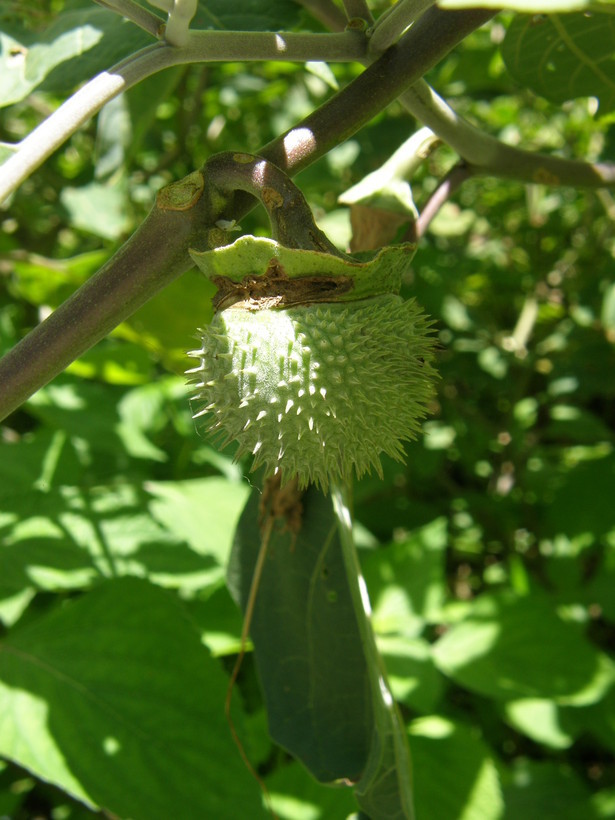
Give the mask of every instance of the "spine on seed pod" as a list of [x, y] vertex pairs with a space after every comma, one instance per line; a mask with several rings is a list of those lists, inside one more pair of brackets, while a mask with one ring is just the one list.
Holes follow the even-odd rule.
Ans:
[[225, 177], [230, 188], [240, 188], [256, 195], [268, 209], [274, 239], [243, 236], [230, 245], [218, 245], [229, 234], [213, 228], [208, 250], [191, 252], [195, 263], [218, 288], [214, 301], [215, 313], [212, 323], [200, 330], [201, 347], [189, 353], [199, 361], [190, 371], [195, 391], [193, 403], [198, 424], [220, 435], [223, 443], [238, 442], [237, 457], [251, 453], [254, 469], [263, 465], [268, 475], [280, 474], [283, 483], [295, 477], [303, 487], [312, 482], [326, 491], [330, 483], [374, 470], [381, 474], [381, 454], [403, 459], [403, 443], [416, 437], [435, 389], [434, 340], [430, 322], [416, 302], [399, 297], [402, 276], [414, 253], [414, 245], [389, 246], [365, 262], [340, 253], [317, 227], [302, 195], [285, 174], [260, 158], [242, 154], [223, 154], [211, 159], [216, 178]]

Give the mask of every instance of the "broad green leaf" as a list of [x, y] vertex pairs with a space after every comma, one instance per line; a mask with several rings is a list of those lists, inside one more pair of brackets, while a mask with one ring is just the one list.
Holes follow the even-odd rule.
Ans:
[[[373, 717], [366, 660], [351, 599], [330, 499], [315, 489], [310, 489], [302, 499], [301, 529], [295, 534], [279, 519], [272, 534], [257, 596], [250, 632], [255, 648], [255, 658], [267, 708], [270, 731], [273, 739], [302, 761], [318, 780], [328, 782], [344, 778], [356, 781], [365, 767], [372, 736]], [[255, 488], [240, 519], [228, 571], [229, 585], [234, 598], [245, 610], [260, 544], [259, 513], [262, 494]]]
[[594, 820], [598, 817], [590, 800], [589, 790], [571, 767], [565, 764], [547, 761], [541, 762], [521, 759], [514, 765], [510, 782], [503, 783], [503, 789], [506, 805], [505, 820], [516, 820], [521, 817], [556, 817], [560, 820]]
[[[162, 404], [169, 400], [164, 395], [167, 390], [173, 390], [173, 384], [162, 380], [156, 384], [133, 388], [133, 396], [118, 388], [79, 380], [72, 377], [62, 376], [34, 395], [29, 401], [28, 408], [33, 415], [53, 429], [64, 430], [71, 439], [82, 439], [91, 455], [118, 455], [123, 451], [136, 459], [143, 459], [164, 462], [168, 456], [152, 442], [151, 436], [159, 417], [149, 414], [129, 412], [130, 406], [139, 403], [134, 399], [145, 391], [150, 394], [149, 411], [155, 406], [160, 415]], [[155, 404], [151, 400], [151, 395], [154, 391], [158, 394]]]
[[581, 96], [594, 96], [600, 99], [600, 111], [605, 114], [615, 106], [615, 15], [594, 13], [586, 14], [578, 13], [567, 15], [540, 15], [515, 17], [509, 26], [502, 47], [502, 53], [507, 67], [514, 79], [552, 102], [559, 103]]
[[615, 486], [615, 457], [612, 453], [601, 457], [581, 461], [572, 467], [563, 475], [546, 512], [545, 519], [545, 532], [549, 535], [565, 534], [570, 538], [586, 535], [592, 540], [601, 538], [615, 530], [615, 511], [610, 490]]
[[374, 629], [380, 635], [394, 634], [413, 635], [421, 632], [426, 622], [436, 622], [441, 615], [441, 609], [445, 599], [445, 550], [447, 542], [446, 519], [439, 518], [400, 541], [376, 550], [362, 551], [360, 557], [372, 604]]
[[131, 51], [153, 42], [147, 34], [119, 16], [99, 8], [89, 8], [60, 14], [43, 33], [8, 27], [0, 36], [0, 72], [3, 79], [0, 95], [0, 106], [6, 106], [20, 101], [45, 81], [46, 90], [68, 91], [84, 80], [89, 79], [101, 70], [111, 67], [118, 59]]
[[405, 727], [392, 695], [385, 668], [377, 647], [371, 624], [371, 608], [354, 541], [352, 518], [348, 503], [349, 487], [333, 487], [332, 496], [333, 506], [338, 527], [343, 559], [367, 663], [374, 717], [371, 747], [366, 767], [359, 782], [355, 785], [355, 793], [361, 810], [373, 820], [414, 820], [414, 811], [411, 762]]
[[261, 815], [258, 789], [236, 751], [222, 712], [227, 679], [202, 644], [196, 631], [172, 597], [143, 580], [123, 579], [107, 581], [91, 592], [11, 633], [0, 644], [0, 754], [89, 804], [135, 820], [168, 820], [171, 816], [232, 818]]
[[576, 624], [564, 622], [555, 612], [552, 602], [538, 594], [530, 596], [485, 595], [474, 602], [466, 618], [452, 626], [434, 645], [434, 656], [437, 667], [461, 686], [490, 697], [508, 700], [515, 697], [547, 698], [563, 704], [586, 704], [598, 701], [615, 681], [615, 665], [583, 636]]
[[68, 366], [66, 372], [83, 378], [121, 385], [136, 385], [149, 384], [156, 375], [153, 361], [151, 356], [143, 347], [123, 341], [108, 339], [104, 343], [96, 345]]
[[115, 182], [107, 184], [92, 182], [80, 187], [65, 187], [61, 194], [61, 203], [67, 209], [74, 227], [105, 239], [115, 240], [127, 233], [131, 223], [128, 211], [128, 205], [125, 186]]
[[93, 488], [62, 486], [44, 490], [22, 490], [12, 498], [4, 497], [0, 510], [0, 599], [10, 600], [24, 589], [55, 591], [87, 588], [102, 578], [136, 574], [167, 587], [180, 588], [185, 596], [203, 592], [220, 584], [235, 525], [247, 494], [246, 486], [214, 478], [178, 482], [148, 482], [146, 491], [139, 485], [100, 486]]
[[221, 565], [225, 564], [232, 544], [234, 531], [250, 491], [247, 483], [232, 483], [220, 478], [207, 478], [172, 482], [147, 482], [146, 489], [154, 498], [150, 505], [151, 512], [155, 519], [184, 540], [200, 555], [215, 556]]
[[266, 783], [271, 799], [273, 809], [280, 820], [336, 820], [352, 817], [356, 809], [356, 803], [350, 788], [324, 788], [310, 777], [306, 769], [295, 763], [279, 769], [271, 776], [267, 778]]
[[[278, 519], [270, 536], [253, 613], [251, 629], [257, 667], [263, 687], [272, 737], [299, 758], [318, 780], [327, 781], [341, 779], [356, 781], [355, 791], [360, 807], [374, 820], [412, 819], [409, 760], [405, 732], [383, 676], [382, 666], [366, 619], [365, 593], [352, 540], [349, 515], [347, 509], [339, 535], [337, 524], [343, 510], [336, 508], [335, 516], [328, 498], [313, 488], [298, 498], [283, 496], [286, 521]], [[245, 612], [260, 548], [260, 534], [266, 502], [254, 492], [240, 521], [229, 569], [229, 585]]]
[[413, 753], [414, 783], [417, 818], [455, 818], [459, 820], [498, 820], [504, 817], [504, 807], [497, 770], [488, 747], [477, 732], [465, 725], [436, 715], [414, 720], [409, 729], [410, 740]]
[[64, 300], [108, 259], [109, 253], [104, 250], [95, 250], [64, 259], [49, 259], [39, 254], [15, 260], [13, 280], [11, 284], [12, 292], [37, 306], [44, 304], [55, 308]]
[[563, 709], [552, 700], [527, 698], [511, 701], [504, 705], [504, 711], [509, 722], [518, 730], [536, 742], [555, 749], [568, 749], [574, 741], [573, 735], [562, 725], [563, 715]]

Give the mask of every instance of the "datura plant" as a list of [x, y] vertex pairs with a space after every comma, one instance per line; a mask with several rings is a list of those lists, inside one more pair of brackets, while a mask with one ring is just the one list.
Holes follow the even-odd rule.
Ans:
[[434, 340], [429, 320], [416, 302], [399, 296], [402, 276], [416, 248], [409, 244], [387, 247], [368, 260], [359, 260], [340, 253], [317, 227], [305, 199], [288, 177], [265, 160], [245, 154], [221, 154], [211, 160], [209, 182], [220, 174], [232, 185], [257, 196], [269, 212], [274, 239], [244, 236], [227, 245], [224, 221], [209, 234], [210, 250], [191, 253], [196, 264], [217, 287], [213, 322], [201, 330], [201, 348], [190, 352], [199, 362], [190, 372], [196, 382], [195, 416], [208, 430], [221, 433], [224, 443], [238, 442], [237, 457], [252, 453], [254, 469], [264, 465], [266, 475], [279, 475], [283, 483], [295, 477], [302, 488], [311, 482], [326, 491], [331, 482], [347, 481], [354, 471], [358, 477], [374, 468], [381, 475], [380, 455], [403, 458], [403, 442], [416, 437], [434, 390]]

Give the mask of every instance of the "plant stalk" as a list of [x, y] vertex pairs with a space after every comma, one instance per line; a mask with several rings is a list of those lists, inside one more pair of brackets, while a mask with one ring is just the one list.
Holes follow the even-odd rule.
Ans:
[[15, 153], [0, 166], [0, 205], [37, 168], [77, 130], [112, 99], [141, 81], [167, 68], [188, 63], [237, 61], [296, 61], [317, 60], [336, 62], [358, 61], [366, 55], [367, 43], [365, 36], [357, 30], [330, 34], [309, 33], [230, 32], [220, 31], [196, 31], [189, 34], [187, 44], [180, 48], [161, 42], [148, 46], [98, 75], [76, 92], [17, 145]]
[[[158, 201], [142, 225], [108, 263], [59, 308], [0, 360], [0, 420], [19, 407], [25, 400], [134, 312], [165, 286], [193, 266], [188, 249], [203, 250], [202, 243], [207, 231], [220, 218], [240, 219], [254, 204], [254, 197], [242, 191], [234, 196], [232, 214], [222, 208], [216, 215], [207, 204], [210, 198], [201, 196], [206, 181], [201, 171], [195, 173], [159, 192]], [[491, 16], [491, 11], [477, 10], [447, 13], [433, 7], [401, 39], [352, 82], [296, 126], [263, 148], [259, 154], [292, 176], [351, 136], [430, 68], [468, 34]], [[199, 188], [198, 196], [190, 197], [191, 187]], [[172, 203], [179, 198], [179, 208]]]

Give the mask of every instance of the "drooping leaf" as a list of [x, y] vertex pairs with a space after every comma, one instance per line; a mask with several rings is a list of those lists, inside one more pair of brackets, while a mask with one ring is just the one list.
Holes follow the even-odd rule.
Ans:
[[[301, 501], [301, 529], [295, 534], [280, 520], [272, 532], [251, 626], [256, 662], [263, 689], [272, 737], [304, 763], [318, 780], [328, 782], [343, 778], [354, 780], [360, 776], [366, 763], [372, 736], [373, 718], [366, 662], [349, 591], [330, 499], [315, 489], [309, 489]], [[262, 494], [255, 488], [239, 522], [229, 566], [229, 585], [234, 598], [245, 610], [261, 540], [258, 520]]]

